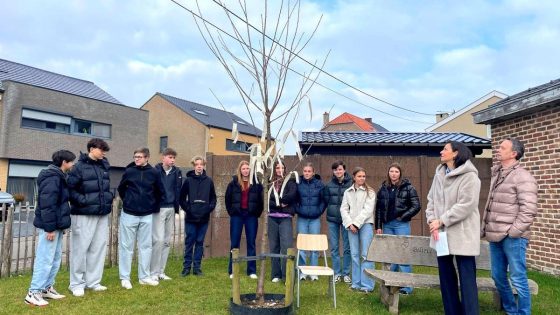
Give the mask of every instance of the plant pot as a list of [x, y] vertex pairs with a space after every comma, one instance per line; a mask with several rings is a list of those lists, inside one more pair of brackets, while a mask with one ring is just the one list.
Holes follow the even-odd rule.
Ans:
[[254, 300], [256, 298], [256, 294], [241, 294], [241, 300], [242, 304], [240, 305], [233, 303], [233, 299], [230, 299], [230, 314], [249, 315], [271, 315], [290, 314], [294, 314], [293, 309], [293, 303], [287, 306], [283, 306], [284, 300], [284, 294], [265, 294], [265, 301], [276, 301], [280, 302], [281, 306], [275, 307], [257, 307], [250, 305], [244, 304], [248, 301]]

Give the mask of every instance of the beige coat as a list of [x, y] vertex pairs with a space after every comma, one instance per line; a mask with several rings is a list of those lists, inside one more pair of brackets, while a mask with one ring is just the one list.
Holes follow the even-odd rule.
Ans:
[[480, 188], [481, 185], [477, 170], [471, 162], [467, 161], [466, 163], [455, 169], [446, 175], [446, 166], [442, 164], [437, 167], [433, 182], [428, 195], [428, 202], [426, 213], [428, 223], [436, 219], [442, 220], [448, 238], [449, 251], [451, 255], [476, 256], [480, 255], [480, 217], [478, 208]]
[[508, 168], [502, 168], [500, 164], [492, 168], [492, 176], [489, 195], [483, 215], [481, 236], [492, 242], [498, 242], [508, 236], [515, 238], [523, 237], [529, 239], [530, 235], [530, 228], [537, 213], [537, 194], [538, 188], [537, 183], [533, 176], [517, 162]]
[[364, 223], [374, 223], [374, 209], [376, 194], [373, 189], [370, 189], [368, 193], [364, 187], [357, 188], [353, 185], [345, 191], [340, 209], [341, 215], [343, 222], [343, 226], [347, 228], [353, 224], [359, 229]]

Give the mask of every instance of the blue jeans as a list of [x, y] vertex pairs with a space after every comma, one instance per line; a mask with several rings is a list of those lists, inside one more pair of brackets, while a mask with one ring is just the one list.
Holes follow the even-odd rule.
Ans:
[[[410, 235], [410, 222], [406, 222], [400, 221], [396, 219], [383, 224], [383, 233], [393, 235]], [[391, 264], [390, 270], [394, 272], [399, 270], [400, 268], [400, 272], [412, 273], [411, 265], [405, 265]], [[413, 290], [412, 287], [404, 287], [400, 289], [410, 294]]]
[[32, 280], [30, 286], [29, 291], [36, 293], [46, 289], [49, 287], [54, 285], [56, 276], [61, 264], [62, 240], [63, 232], [59, 230], [54, 231], [55, 235], [53, 241], [48, 241], [46, 237], [47, 233], [42, 229], [38, 229], [39, 232], [38, 237], [38, 244], [36, 250], [36, 257], [34, 263]]
[[[320, 234], [321, 223], [321, 219], [319, 218], [314, 219], [304, 218], [298, 216], [297, 221], [297, 233], [308, 234]], [[308, 265], [314, 266], [318, 265], [318, 251], [311, 251], [310, 264]], [[307, 251], [300, 251], [299, 261], [299, 265], [306, 265]]]
[[[524, 238], [512, 238], [508, 236], [499, 242], [490, 242], [491, 268], [492, 278], [494, 279], [496, 286], [501, 298], [503, 308], [509, 314], [531, 314], [531, 297], [527, 278], [526, 267], [526, 251], [529, 241]], [[509, 275], [512, 285], [517, 289], [517, 303], [514, 297], [507, 275], [508, 265], [509, 267]]]
[[[243, 229], [245, 227], [246, 244], [247, 252], [247, 256], [256, 256], [256, 245], [255, 245], [258, 227], [258, 218], [254, 216], [245, 215], [247, 216], [230, 216], [230, 236], [231, 244], [230, 249], [239, 248]], [[247, 275], [256, 274], [256, 261], [247, 261]], [[230, 258], [228, 268], [228, 273], [232, 275], [232, 270], [231, 251], [230, 254]]]
[[[190, 271], [192, 266], [195, 272], [200, 271], [201, 269], [201, 262], [203, 255], [204, 248], [203, 244], [208, 226], [208, 222], [204, 223], [197, 223], [185, 222], [185, 251], [184, 256], [183, 271]], [[194, 261], [193, 258], [193, 246], [194, 248]]]
[[[328, 236], [332, 262], [332, 266], [336, 276], [343, 276], [350, 275], [351, 258], [350, 251], [350, 247], [348, 239], [348, 231], [344, 228], [342, 224], [337, 223], [328, 221], [329, 232]], [[340, 234], [342, 234], [343, 248], [343, 265], [341, 269], [341, 261], [339, 252]]]
[[122, 280], [130, 280], [131, 269], [135, 243], [137, 241], [138, 255], [138, 279], [144, 279], [150, 277], [150, 267], [152, 251], [152, 214], [143, 216], [138, 216], [132, 215], [122, 212], [119, 224], [119, 244], [118, 248], [119, 256], [119, 278]]
[[356, 234], [348, 231], [348, 235], [352, 261], [352, 283], [351, 287], [355, 289], [366, 290], [372, 291], [375, 284], [373, 280], [365, 274], [364, 269], [375, 269], [375, 264], [371, 261], [366, 261], [368, 250], [373, 238], [373, 224], [365, 222]]

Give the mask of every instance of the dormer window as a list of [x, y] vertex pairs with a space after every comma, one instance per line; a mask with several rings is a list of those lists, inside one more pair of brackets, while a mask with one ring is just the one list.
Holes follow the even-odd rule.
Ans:
[[194, 112], [198, 114], [207, 116], [209, 115], [205, 112], [201, 110], [197, 109], [193, 109]]

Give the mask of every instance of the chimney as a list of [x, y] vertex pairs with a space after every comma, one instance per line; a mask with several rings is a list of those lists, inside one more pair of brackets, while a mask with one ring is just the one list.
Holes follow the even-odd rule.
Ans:
[[449, 113], [442, 112], [444, 113], [437, 113], [436, 116], [436, 123], [440, 122], [442, 120], [447, 118], [448, 116], [449, 118]]
[[324, 112], [323, 115], [323, 127], [324, 127], [328, 124], [330, 120], [329, 118], [329, 114], [328, 112]]
[[364, 120], [365, 120], [371, 124], [373, 124], [372, 119], [373, 118], [364, 118]]

